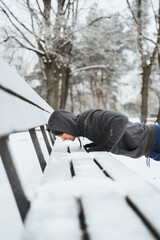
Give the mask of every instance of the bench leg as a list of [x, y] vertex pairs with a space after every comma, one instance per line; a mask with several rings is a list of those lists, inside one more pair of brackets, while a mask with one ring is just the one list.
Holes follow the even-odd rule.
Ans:
[[39, 160], [39, 162], [42, 170], [43, 172], [46, 166], [46, 162], [44, 158], [44, 156], [41, 149], [38, 139], [35, 129], [34, 127], [34, 129], [30, 129], [29, 132], [34, 146], [37, 156]]
[[52, 150], [47, 136], [44, 126], [40, 126], [41, 131], [46, 145], [49, 155], [50, 155], [50, 154]]
[[54, 135], [49, 131], [48, 130], [49, 135], [52, 145], [53, 146], [55, 142], [55, 138], [56, 139]]
[[15, 167], [13, 161], [9, 148], [8, 144], [8, 140], [7, 137], [5, 137], [0, 139], [0, 153], [5, 170], [9, 180], [9, 182], [17, 204], [21, 217], [22, 221], [24, 222], [25, 217], [27, 212], [28, 212], [30, 205], [30, 203], [27, 199], [22, 188], [17, 172]]

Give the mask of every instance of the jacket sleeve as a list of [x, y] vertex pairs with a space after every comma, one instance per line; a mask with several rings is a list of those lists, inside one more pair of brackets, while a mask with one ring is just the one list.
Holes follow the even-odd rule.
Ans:
[[106, 146], [108, 151], [110, 151], [120, 140], [123, 136], [125, 132], [126, 127], [128, 122], [128, 117], [120, 113], [116, 113], [116, 115], [112, 117], [110, 121], [109, 128], [106, 132], [107, 136], [106, 141]]

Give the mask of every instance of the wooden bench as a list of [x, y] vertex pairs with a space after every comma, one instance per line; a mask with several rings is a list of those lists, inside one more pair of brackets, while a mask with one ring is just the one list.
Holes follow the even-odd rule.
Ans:
[[[45, 130], [48, 119], [53, 110], [43, 99], [39, 97], [31, 87], [22, 79], [16, 74], [15, 70], [11, 68], [6, 64], [0, 61], [0, 67], [1, 73], [0, 86], [0, 155], [10, 183], [21, 217], [23, 222], [30, 205], [30, 203], [26, 196], [24, 191], [16, 169], [10, 149], [9, 143], [8, 139], [10, 134], [25, 131], [29, 131], [42, 171], [44, 171], [46, 164], [47, 159], [45, 159], [38, 140], [37, 134], [35, 129], [39, 127], [43, 135], [46, 146], [49, 153], [51, 153], [51, 146]], [[50, 133], [50, 141], [54, 142], [53, 137]]]
[[[43, 126], [47, 123], [48, 118], [52, 109], [41, 99], [23, 82], [23, 87], [20, 91], [20, 81], [13, 86], [9, 83], [4, 82], [0, 80], [0, 99], [3, 99], [0, 103], [1, 114], [0, 123], [2, 127], [0, 131], [0, 153], [4, 165], [25, 227], [24, 228], [22, 239], [28, 240], [116, 240], [120, 238], [124, 240], [145, 240], [160, 239], [160, 191], [154, 186], [116, 159], [110, 154], [106, 152], [97, 152], [87, 153], [83, 149], [79, 150], [79, 142], [63, 142], [57, 138], [53, 147], [52, 153], [47, 140], [46, 142], [49, 153], [51, 152], [47, 165], [39, 146], [35, 131], [35, 127], [41, 126], [44, 137], [46, 139]], [[44, 173], [40, 186], [37, 188], [35, 196], [31, 204], [27, 198], [23, 189], [16, 170], [12, 156], [9, 150], [7, 137], [10, 133], [23, 131], [29, 129], [37, 154], [41, 168]], [[87, 141], [82, 139], [82, 140], [83, 144]], [[53, 135], [50, 141], [53, 141]]]

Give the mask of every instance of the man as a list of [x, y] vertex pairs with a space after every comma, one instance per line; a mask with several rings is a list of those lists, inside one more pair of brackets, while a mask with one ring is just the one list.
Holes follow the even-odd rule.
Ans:
[[106, 111], [99, 109], [95, 109], [87, 110], [76, 116], [72, 113], [61, 109], [53, 112], [49, 120], [48, 125], [50, 130], [56, 135], [60, 136], [64, 141], [69, 140], [74, 141], [75, 137], [83, 136], [87, 138], [93, 142], [84, 146], [87, 152], [96, 151], [104, 151], [111, 152], [115, 154], [123, 155], [128, 156], [134, 158], [145, 156], [146, 158], [151, 157], [155, 160], [160, 160], [160, 126], [153, 124], [145, 125], [147, 124], [133, 123], [128, 121], [128, 117], [119, 112], [113, 111]]

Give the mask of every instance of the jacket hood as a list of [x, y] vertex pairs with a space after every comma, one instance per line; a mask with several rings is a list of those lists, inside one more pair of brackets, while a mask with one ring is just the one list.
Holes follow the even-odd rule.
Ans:
[[81, 125], [79, 120], [79, 116], [80, 115], [76, 116], [72, 113], [61, 109], [57, 110], [55, 110], [50, 117], [48, 123], [49, 128], [52, 132], [53, 134], [58, 135], [65, 133], [67, 133], [71, 135], [76, 137], [78, 136], [82, 136], [82, 132]]

